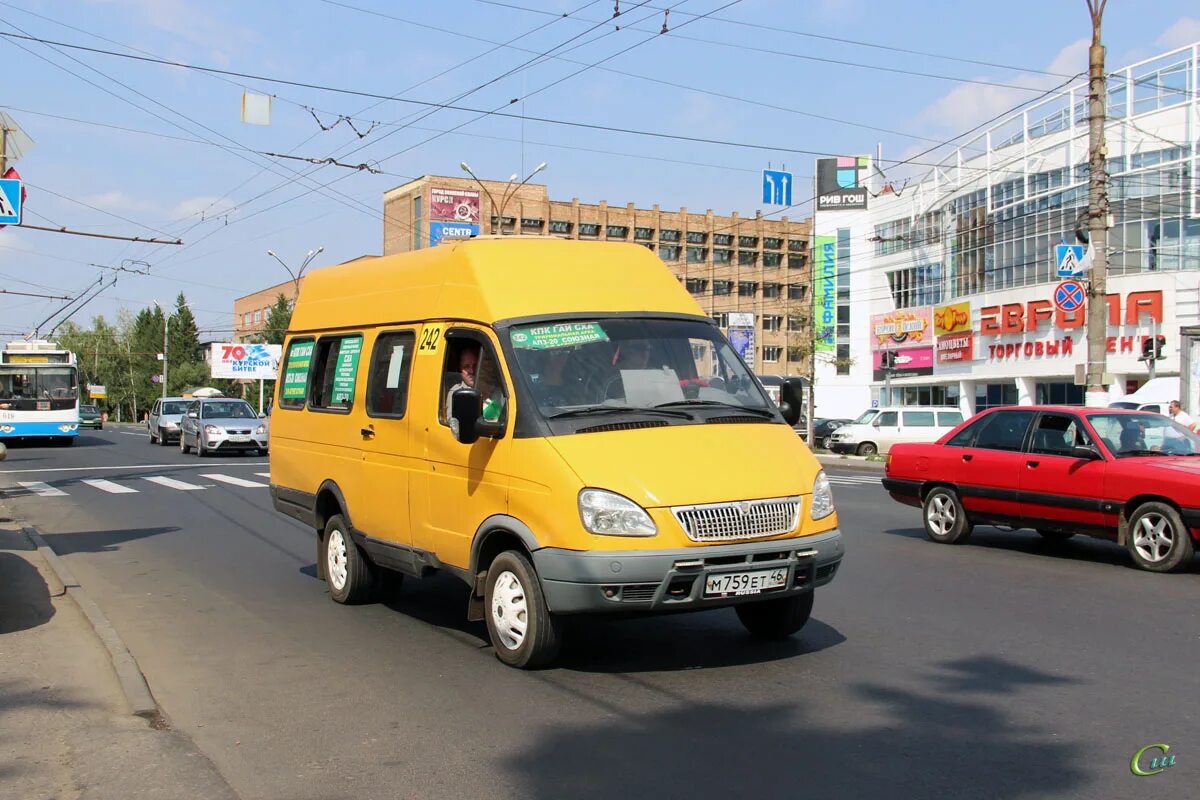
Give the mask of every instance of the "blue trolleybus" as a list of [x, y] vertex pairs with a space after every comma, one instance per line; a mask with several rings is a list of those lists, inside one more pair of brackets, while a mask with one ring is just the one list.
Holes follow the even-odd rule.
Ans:
[[0, 441], [23, 440], [44, 440], [68, 446], [73, 443], [79, 429], [79, 400], [75, 354], [46, 341], [12, 341], [0, 353]]

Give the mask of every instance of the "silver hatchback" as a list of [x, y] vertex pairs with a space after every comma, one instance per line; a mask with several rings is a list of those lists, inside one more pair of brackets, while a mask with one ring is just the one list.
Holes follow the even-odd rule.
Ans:
[[150, 443], [165, 446], [178, 439], [180, 434], [180, 426], [183, 416], [190, 401], [182, 397], [166, 397], [155, 401], [147, 420]]
[[261, 455], [267, 453], [269, 445], [267, 425], [246, 401], [232, 398], [206, 398], [191, 400], [181, 422], [180, 448], [183, 453], [189, 453], [193, 448], [200, 457], [213, 453], [258, 451]]

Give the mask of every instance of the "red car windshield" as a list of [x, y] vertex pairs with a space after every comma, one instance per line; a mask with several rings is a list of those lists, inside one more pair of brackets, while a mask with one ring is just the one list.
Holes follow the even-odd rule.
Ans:
[[1148, 413], [1129, 414], [1097, 413], [1088, 416], [1088, 420], [1113, 455], [1119, 458], [1134, 457], [1184, 456], [1200, 456], [1200, 437], [1188, 429], [1161, 415]]

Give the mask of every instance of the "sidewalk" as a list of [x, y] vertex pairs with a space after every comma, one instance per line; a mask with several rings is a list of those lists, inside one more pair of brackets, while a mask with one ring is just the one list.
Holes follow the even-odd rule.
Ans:
[[0, 797], [29, 800], [237, 800], [234, 794], [206, 757], [183, 735], [170, 729], [167, 720], [149, 721], [131, 714], [108, 653], [85, 616], [18, 524], [11, 521], [5, 508], [0, 504]]

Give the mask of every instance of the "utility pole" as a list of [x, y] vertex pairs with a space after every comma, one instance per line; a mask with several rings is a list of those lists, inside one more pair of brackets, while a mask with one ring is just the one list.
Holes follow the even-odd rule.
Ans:
[[1089, 244], [1092, 251], [1092, 261], [1087, 312], [1087, 351], [1085, 404], [1089, 406], [1107, 406], [1108, 393], [1104, 384], [1107, 348], [1107, 323], [1106, 278], [1108, 258], [1107, 243], [1109, 204], [1106, 165], [1107, 150], [1105, 141], [1106, 99], [1105, 49], [1101, 42], [1101, 23], [1107, 0], [1087, 0], [1092, 26], [1092, 40], [1089, 52], [1089, 194], [1088, 217]]

